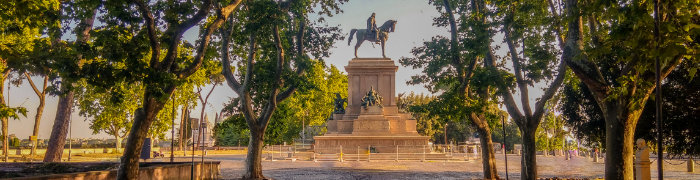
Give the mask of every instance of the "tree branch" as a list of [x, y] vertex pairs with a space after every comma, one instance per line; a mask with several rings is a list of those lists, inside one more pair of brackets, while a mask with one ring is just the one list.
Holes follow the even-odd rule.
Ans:
[[[215, 21], [208, 27], [207, 26], [206, 32], [203, 36], [200, 44], [197, 50], [197, 55], [196, 55], [193, 63], [192, 63], [182, 71], [177, 72], [177, 75], [181, 78], [188, 77], [197, 71], [203, 62], [203, 57], [204, 59], [206, 49], [211, 39], [211, 35], [228, 19], [229, 15], [233, 13], [238, 6], [242, 0], [237, 0], [222, 8], [217, 11], [217, 17]], [[180, 35], [177, 37], [181, 37], [181, 33]]]
[[138, 7], [139, 11], [144, 19], [147, 29], [152, 54], [150, 62], [150, 67], [158, 67], [159, 63], [160, 47], [160, 43], [157, 36], [156, 27], [156, 23], [154, 19], [153, 15], [148, 6], [141, 0], [133, 0]]
[[256, 53], [255, 45], [256, 47], [255, 35], [253, 32], [249, 37], [249, 45], [248, 56], [246, 64], [246, 70], [244, 80], [240, 91], [245, 93], [249, 92], [249, 86], [252, 76], [253, 72], [254, 73], [253, 69], [255, 58], [254, 60]]
[[[237, 94], [241, 95], [242, 93], [241, 85], [237, 79], [234, 75], [230, 67], [231, 67], [230, 62], [230, 54], [229, 50], [230, 40], [233, 29], [230, 25], [229, 28], [222, 33], [222, 74], [226, 80], [228, 86], [234, 90]], [[231, 19], [229, 23], [233, 23], [233, 19]]]
[[[462, 63], [459, 54], [459, 47], [457, 33], [457, 27], [456, 22], [452, 8], [447, 0], [443, 0], [444, 7], [449, 19], [451, 37], [450, 38], [450, 56], [452, 64], [457, 71], [458, 79], [460, 83], [460, 87], [466, 87], [466, 78]], [[460, 89], [461, 93], [466, 93], [465, 89]]]
[[550, 86], [550, 87], [546, 89], [543, 96], [536, 102], [535, 107], [535, 111], [533, 115], [533, 119], [538, 122], [531, 122], [536, 124], [530, 124], [533, 125], [533, 126], [537, 124], [541, 121], [541, 117], [543, 116], [545, 105], [548, 100], [551, 99], [561, 86], [562, 85], [565, 78], [566, 72], [566, 63], [565, 63], [562, 58], [558, 67], [558, 73], [554, 80]]
[[553, 28], [557, 36], [557, 39], [559, 43], [561, 49], [563, 49], [565, 45], [564, 45], [565, 43], [562, 37], [562, 34], [560, 26], [561, 26], [560, 17], [556, 10], [555, 6], [554, 8], [554, 2], [553, 4], [552, 0], [548, 0], [548, 2], [550, 9], [554, 17], [555, 21]]
[[513, 63], [515, 74], [516, 81], [520, 91], [521, 96], [521, 101], [525, 115], [528, 118], [532, 116], [532, 111], [530, 107], [529, 100], [529, 93], [527, 88], [527, 84], [523, 78], [522, 75], [520, 60], [518, 53], [513, 42], [512, 37], [510, 33], [510, 28], [507, 24], [503, 26], [504, 29], [505, 39], [509, 48], [509, 51], [511, 55], [511, 59]]
[[261, 126], [265, 126], [268, 122], [277, 106], [278, 101], [277, 101], [279, 90], [283, 82], [281, 76], [285, 60], [285, 54], [279, 33], [279, 27], [275, 24], [273, 32], [274, 40], [277, 51], [277, 59], [275, 73], [273, 80], [275, 81], [273, 88], [264, 111], [262, 113], [261, 119], [259, 122]]
[[567, 0], [567, 15], [576, 19], [568, 24], [568, 31], [566, 36], [565, 47], [563, 50], [562, 59], [575, 74], [578, 77], [583, 81], [596, 96], [603, 97], [608, 93], [609, 89], [597, 65], [589, 61], [587, 56], [582, 52], [583, 46], [583, 23], [580, 11], [577, 7], [576, 1], [572, 0]]
[[[28, 81], [30, 85], [34, 91], [37, 96], [39, 96], [39, 98], [43, 98], [42, 97], [43, 92], [40, 92], [31, 78], [31, 76], [26, 72], [24, 72], [24, 74]], [[44, 84], [44, 88], [46, 85], [46, 81]]]

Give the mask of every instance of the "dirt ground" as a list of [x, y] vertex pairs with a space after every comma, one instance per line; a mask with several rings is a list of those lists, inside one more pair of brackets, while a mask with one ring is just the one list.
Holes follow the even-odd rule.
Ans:
[[[392, 161], [366, 162], [324, 162], [298, 161], [294, 162], [288, 161], [265, 161], [262, 165], [264, 169], [263, 173], [266, 177], [274, 179], [335, 179], [339, 180], [370, 179], [477, 179], [482, 177], [481, 160], [454, 162], [396, 162]], [[553, 157], [539, 156], [537, 160], [539, 177], [544, 178], [576, 178], [591, 179], [602, 178], [604, 174], [604, 166], [603, 162], [595, 163], [589, 158], [576, 157], [572, 160], [565, 160], [563, 156]], [[210, 156], [214, 159], [222, 160], [221, 173], [223, 179], [236, 179], [242, 176], [243, 170], [243, 156], [230, 157], [223, 157]], [[664, 164], [664, 178], [669, 179], [700, 179], [700, 172], [691, 173], [685, 172], [687, 164], [682, 161], [668, 161], [674, 164], [683, 164], [677, 165]], [[520, 156], [508, 155], [508, 179], [520, 179]], [[497, 159], [498, 174], [503, 179], [506, 175], [503, 155], [499, 155]], [[656, 161], [651, 166], [652, 179], [656, 179]]]

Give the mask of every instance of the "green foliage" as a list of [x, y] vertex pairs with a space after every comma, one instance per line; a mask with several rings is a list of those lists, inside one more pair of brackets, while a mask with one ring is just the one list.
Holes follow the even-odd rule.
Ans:
[[[144, 86], [139, 83], [130, 84], [124, 83], [117, 84], [109, 89], [105, 89], [97, 86], [89, 85], [83, 82], [82, 86], [84, 88], [76, 92], [76, 97], [80, 110], [80, 114], [90, 119], [90, 128], [95, 135], [100, 132], [104, 132], [116, 138], [125, 138], [131, 128], [133, 119], [137, 109], [142, 106]], [[166, 134], [171, 127], [172, 109], [172, 101], [169, 100], [164, 110], [160, 111], [155, 121], [149, 130], [149, 134], [153, 137], [164, 139]]]
[[421, 106], [427, 104], [432, 101], [434, 97], [427, 95], [422, 94], [418, 95], [413, 92], [409, 94], [401, 93], [397, 99], [397, 105], [400, 109], [398, 111], [411, 113], [412, 116], [416, 119], [417, 123], [416, 129], [419, 134], [425, 136], [429, 136], [431, 141], [435, 142], [443, 136], [438, 135], [444, 131], [443, 125], [444, 127], [444, 122], [440, 121], [439, 118], [430, 116], [430, 113], [425, 109], [421, 109]]
[[[697, 129], [699, 129], [696, 118], [700, 117], [700, 110], [694, 107], [700, 107], [700, 95], [696, 88], [700, 86], [700, 80], [696, 78], [689, 72], [694, 66], [688, 62], [682, 64], [668, 76], [662, 85], [663, 97], [663, 105], [662, 116], [664, 119], [664, 129], [662, 132], [664, 137], [664, 147], [669, 154], [674, 155], [696, 155], [700, 154], [698, 143], [700, 135]], [[595, 102], [589, 89], [579, 81], [573, 79], [564, 86], [564, 100], [561, 107], [562, 115], [576, 137], [583, 140], [584, 145], [591, 147], [597, 147], [602, 144], [605, 137], [604, 131], [605, 125], [605, 120], [601, 117], [602, 112]], [[655, 105], [654, 100], [650, 100], [645, 106], [636, 128], [635, 139], [640, 138], [650, 140], [655, 139], [657, 131], [655, 117]]]
[[[514, 145], [517, 144], [522, 144], [522, 139], [521, 134], [518, 127], [515, 123], [514, 121], [508, 121], [505, 126], [506, 130], [506, 148], [509, 152], [510, 151], [514, 150]], [[492, 130], [492, 134], [493, 142], [503, 143], [503, 130], [502, 123], [498, 123], [500, 124]]]
[[565, 81], [561, 94], [562, 97], [559, 109], [562, 113], [562, 117], [569, 128], [570, 127], [573, 134], [576, 138], [581, 139], [584, 145], [589, 147], [602, 148], [601, 146], [604, 142], [605, 138], [605, 121], [601, 110], [587, 86], [574, 76], [573, 73], [569, 73]]
[[536, 148], [538, 151], [543, 150], [559, 150], [564, 148], [564, 140], [568, 132], [564, 130], [564, 121], [562, 117], [554, 114], [555, 113], [547, 113], [541, 123], [536, 132]]
[[0, 104], [0, 118], [8, 118], [19, 119], [19, 115], [26, 116], [27, 111], [26, 108], [22, 107], [11, 107], [7, 106], [3, 103], [4, 104]]
[[[290, 143], [301, 138], [302, 126], [306, 126], [306, 139], [310, 140], [313, 136], [322, 134], [324, 132], [312, 132], [309, 127], [319, 127], [324, 125], [334, 107], [333, 102], [336, 93], [347, 95], [347, 76], [343, 74], [334, 66], [324, 68], [324, 65], [319, 62], [315, 62], [307, 72], [304, 79], [304, 83], [296, 93], [286, 100], [280, 103], [277, 109], [273, 114], [269, 125], [265, 133], [265, 144], [281, 144], [284, 142]], [[235, 99], [225, 107], [232, 108], [231, 116], [222, 123], [216, 126], [214, 131], [216, 140], [218, 145], [225, 146], [238, 145], [238, 141], [240, 140], [241, 145], [247, 145], [249, 134], [249, 129], [242, 114], [235, 110], [239, 101]]]
[[245, 119], [242, 115], [238, 114], [229, 117], [222, 122], [218, 124], [216, 124], [213, 130], [214, 138], [217, 146], [247, 146], [250, 139], [250, 131], [247, 127]]
[[0, 59], [5, 60], [9, 60], [11, 65], [15, 61], [26, 58], [31, 52], [35, 50], [35, 43], [48, 43], [41, 35], [45, 35], [50, 27], [54, 29], [61, 26], [55, 19], [59, 16], [60, 4], [58, 0], [34, 0], [30, 1], [18, 0], [8, 0], [0, 2]]

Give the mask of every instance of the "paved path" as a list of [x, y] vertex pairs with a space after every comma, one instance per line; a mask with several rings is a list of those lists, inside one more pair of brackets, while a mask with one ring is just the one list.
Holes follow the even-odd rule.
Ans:
[[[350, 179], [477, 179], [482, 177], [481, 160], [465, 162], [446, 162], [442, 161], [426, 162], [396, 162], [392, 161], [368, 162], [322, 162], [300, 161], [293, 162], [289, 161], [264, 161], [262, 165], [264, 169], [263, 173], [266, 177], [276, 179], [337, 179], [341, 180]], [[579, 157], [566, 161], [563, 156], [553, 157], [537, 156], [539, 176], [545, 178], [557, 177], [564, 178], [602, 178], [604, 174], [604, 163], [593, 163], [590, 158], [583, 158]], [[221, 166], [222, 179], [235, 179], [242, 176], [245, 155], [211, 155], [207, 159], [222, 161]], [[664, 174], [665, 179], [700, 179], [700, 172], [691, 173], [685, 172], [687, 164], [675, 165], [670, 165], [666, 163]], [[520, 156], [508, 155], [508, 163], [509, 179], [520, 179]], [[503, 155], [496, 155], [499, 177], [505, 178]], [[656, 179], [656, 161], [651, 166], [652, 179]], [[682, 163], [682, 161], [670, 161], [674, 164]], [[199, 160], [200, 156], [195, 158]], [[178, 160], [191, 160], [183, 159]]]

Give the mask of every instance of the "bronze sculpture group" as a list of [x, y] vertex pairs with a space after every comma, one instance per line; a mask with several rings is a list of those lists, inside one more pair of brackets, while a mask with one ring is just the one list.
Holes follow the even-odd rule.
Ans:
[[369, 107], [370, 106], [376, 106], [383, 107], [381, 103], [382, 103], [383, 98], [371, 87], [369, 91], [366, 96], [363, 97], [361, 102], [361, 106], [365, 108], [365, 109]]
[[336, 97], [334, 101], [335, 101], [334, 104], [335, 105], [334, 112], [332, 113], [337, 114], [343, 114], [345, 113], [345, 109], [344, 105], [347, 100], [346, 98], [342, 98], [339, 93], [335, 93]]

